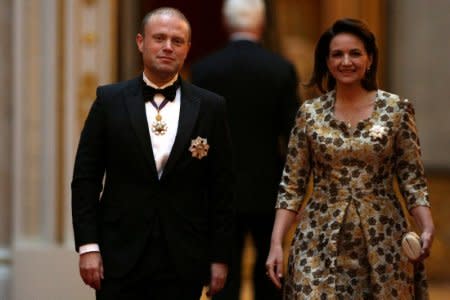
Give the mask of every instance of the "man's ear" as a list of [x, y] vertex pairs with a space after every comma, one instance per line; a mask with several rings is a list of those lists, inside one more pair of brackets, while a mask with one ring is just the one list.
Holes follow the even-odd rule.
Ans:
[[136, 43], [139, 51], [142, 52], [143, 50], [144, 38], [141, 33], [138, 33], [136, 36]]

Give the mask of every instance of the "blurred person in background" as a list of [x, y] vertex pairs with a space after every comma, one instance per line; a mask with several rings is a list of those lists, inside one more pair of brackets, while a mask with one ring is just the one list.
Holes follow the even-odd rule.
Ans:
[[235, 208], [237, 212], [236, 227], [236, 238], [234, 242], [234, 254], [228, 285], [213, 299], [239, 300], [241, 278], [242, 254], [246, 235], [250, 234], [256, 251], [255, 263], [252, 272], [255, 300], [280, 299], [281, 295], [265, 276], [265, 262], [269, 249], [270, 236], [274, 217], [274, 207], [284, 159], [288, 138], [299, 103], [297, 74], [293, 65], [282, 57], [263, 48], [261, 44], [265, 22], [265, 3], [261, 0], [225, 0], [223, 6], [224, 23], [229, 33], [230, 41], [226, 47], [192, 65], [192, 82], [199, 86], [225, 96], [233, 145], [233, 156], [236, 162], [237, 178], [235, 193]]

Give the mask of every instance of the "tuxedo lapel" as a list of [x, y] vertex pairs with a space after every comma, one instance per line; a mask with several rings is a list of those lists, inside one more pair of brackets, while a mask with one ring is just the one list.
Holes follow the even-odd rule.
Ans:
[[173, 147], [163, 172], [161, 180], [165, 178], [175, 166], [177, 161], [183, 153], [184, 151], [188, 151], [190, 140], [191, 134], [194, 127], [197, 119], [200, 106], [200, 101], [192, 94], [191, 89], [188, 84], [183, 81], [181, 83], [181, 104], [180, 109], [179, 122], [176, 136]]
[[155, 161], [151, 144], [151, 140], [149, 130], [146, 114], [145, 106], [145, 102], [143, 101], [142, 90], [140, 87], [141, 76], [130, 81], [130, 85], [127, 93], [124, 98], [124, 102], [128, 112], [132, 126], [135, 131], [144, 155], [150, 166], [153, 175], [157, 178], [157, 173]]

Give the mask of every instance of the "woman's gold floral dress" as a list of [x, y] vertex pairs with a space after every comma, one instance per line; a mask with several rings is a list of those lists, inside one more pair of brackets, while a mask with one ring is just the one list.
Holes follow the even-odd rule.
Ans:
[[378, 90], [372, 115], [351, 128], [334, 116], [335, 90], [318, 98], [306, 101], [300, 109], [290, 139], [286, 165], [284, 170], [276, 207], [297, 211], [302, 206], [310, 174], [313, 175], [314, 189], [300, 220], [291, 246], [283, 299], [427, 299], [427, 289], [423, 264], [411, 264], [401, 249], [401, 238], [408, 229], [406, 220], [399, 201], [394, 194], [393, 179], [397, 177], [400, 189], [409, 210], [416, 206], [429, 206], [427, 187], [420, 155], [420, 148], [414, 118], [414, 111], [411, 103], [393, 94]]

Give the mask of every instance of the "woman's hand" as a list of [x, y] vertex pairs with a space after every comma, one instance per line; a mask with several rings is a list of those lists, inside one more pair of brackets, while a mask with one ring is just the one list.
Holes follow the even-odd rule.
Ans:
[[281, 288], [283, 279], [283, 243], [286, 233], [290, 227], [293, 223], [297, 214], [296, 212], [285, 209], [277, 209], [275, 217], [274, 225], [272, 233], [271, 241], [271, 245], [268, 257], [266, 263], [266, 273], [270, 279], [275, 285], [276, 287]]
[[427, 229], [429, 230], [424, 230], [421, 235], [422, 246], [421, 253], [417, 261], [422, 261], [431, 255], [430, 254], [432, 244], [434, 237], [434, 230], [432, 229]]
[[283, 279], [283, 249], [281, 245], [272, 245], [266, 262], [266, 273], [270, 279], [275, 285], [276, 287], [281, 288]]
[[429, 256], [432, 244], [434, 237], [434, 224], [431, 213], [429, 207], [425, 206], [419, 206], [412, 208], [411, 213], [415, 221], [422, 233], [421, 234], [422, 245], [421, 254], [416, 261], [422, 261]]

